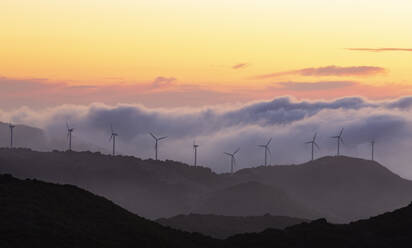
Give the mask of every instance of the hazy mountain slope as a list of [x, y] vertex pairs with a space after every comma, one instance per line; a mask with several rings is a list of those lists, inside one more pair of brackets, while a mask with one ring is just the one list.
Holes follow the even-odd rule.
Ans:
[[[37, 150], [43, 150], [47, 149], [48, 145], [48, 141], [46, 136], [43, 131], [43, 130], [36, 128], [24, 125], [16, 125], [13, 136], [14, 140], [14, 147], [27, 147], [25, 148], [31, 147]], [[9, 147], [10, 143], [10, 132], [9, 125], [6, 123], [0, 122], [0, 147]]]
[[142, 216], [151, 218], [168, 217], [183, 213], [190, 212], [192, 206], [204, 192], [211, 190], [220, 185], [220, 177], [206, 168], [194, 167], [171, 161], [163, 162], [151, 160], [141, 160], [133, 157], [119, 156], [114, 157], [98, 153], [82, 152], [38, 152], [22, 149], [0, 149], [0, 172], [10, 173], [19, 178], [36, 178], [52, 182], [77, 185], [90, 191], [108, 198], [123, 207]]
[[320, 216], [294, 200], [289, 198], [287, 194], [273, 187], [257, 182], [246, 182], [225, 188], [211, 193], [199, 202], [197, 207], [192, 212], [205, 214], [208, 213], [214, 213], [219, 215], [234, 216], [257, 216], [267, 214], [273, 214], [285, 216], [304, 217], [314, 218]]
[[242, 217], [236, 216], [208, 215], [191, 214], [187, 215], [179, 215], [168, 219], [162, 218], [155, 221], [165, 226], [169, 226], [176, 229], [191, 232], [196, 232], [217, 238], [223, 239], [236, 234], [247, 233], [260, 232], [266, 229], [271, 228], [282, 229], [286, 227], [306, 222], [308, 220], [281, 216], [274, 216], [270, 215]]
[[235, 247], [242, 248], [257, 247], [264, 248], [268, 247], [301, 248], [317, 248], [321, 247], [348, 248], [390, 248], [395, 247], [400, 248], [407, 247], [411, 247], [412, 239], [412, 204], [406, 207], [398, 210], [365, 220], [355, 222], [350, 224], [338, 225], [329, 224], [324, 220], [319, 220], [286, 228], [284, 231], [279, 230], [269, 229], [261, 233], [236, 235], [225, 241], [225, 247]]
[[[368, 217], [399, 208], [412, 200], [412, 182], [401, 178], [378, 163], [366, 160], [344, 157], [326, 157], [301, 165], [259, 167], [241, 170], [232, 175], [226, 174], [216, 174], [207, 168], [191, 166], [171, 161], [142, 160], [134, 157], [120, 156], [114, 157], [98, 153], [84, 152], [36, 152], [25, 149], [0, 149], [0, 173], [10, 173], [20, 178], [36, 178], [47, 181], [77, 185], [90, 191], [108, 198], [128, 210], [145, 217], [154, 219], [198, 212], [206, 214], [240, 215], [249, 216], [270, 213], [274, 215], [292, 215], [292, 217], [303, 217], [308, 219], [321, 216], [333, 222], [345, 222]], [[229, 198], [231, 207], [220, 203]]]
[[411, 181], [406, 180], [393, 173], [378, 163], [373, 161], [341, 156], [339, 157], [326, 157], [301, 165], [261, 167], [250, 169], [246, 169], [238, 173], [242, 180], [254, 180], [278, 187], [291, 195], [291, 197], [298, 199], [307, 206], [317, 210], [332, 218], [333, 221], [344, 221], [360, 219], [380, 214], [386, 211], [399, 208], [409, 203], [412, 199], [412, 185]]
[[134, 215], [105, 199], [73, 186], [46, 183], [35, 180], [19, 180], [10, 176], [0, 175], [0, 247], [117, 247], [210, 247], [215, 245], [215, 241], [209, 238], [173, 230]]

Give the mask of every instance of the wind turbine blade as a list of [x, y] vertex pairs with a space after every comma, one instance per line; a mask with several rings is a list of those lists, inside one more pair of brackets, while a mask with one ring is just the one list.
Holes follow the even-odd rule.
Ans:
[[340, 132], [339, 136], [342, 136], [344, 129], [343, 127]]
[[317, 133], [316, 132], [313, 138], [313, 141], [315, 141], [317, 137]]
[[342, 144], [346, 144], [345, 143], [342, 137], [340, 137], [340, 141]]
[[153, 133], [149, 133], [152, 137], [153, 138], [156, 140], [157, 140], [157, 138]]
[[257, 145], [258, 147], [265, 148], [267, 146], [263, 145]]
[[168, 136], [165, 136], [160, 138], [157, 140], [162, 140], [168, 138]]
[[238, 148], [233, 154], [233, 155], [237, 154], [240, 150], [240, 148]]
[[269, 138], [271, 139], [267, 142], [266, 146], [270, 146], [268, 145], [272, 142], [272, 138]]
[[232, 154], [225, 152], [223, 153], [227, 155], [229, 156], [232, 156]]
[[312, 141], [307, 141], [309, 142], [305, 142], [305, 144], [312, 144], [314, 142]]
[[319, 145], [315, 142], [314, 141], [314, 145], [319, 151], [320, 149]]
[[70, 129], [68, 121], [66, 121], [66, 125], [67, 129]]
[[111, 123], [110, 125], [111, 133], [114, 133], [113, 127]]

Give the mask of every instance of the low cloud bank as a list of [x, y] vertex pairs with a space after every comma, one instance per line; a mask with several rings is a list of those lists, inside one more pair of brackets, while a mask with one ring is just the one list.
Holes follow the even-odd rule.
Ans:
[[310, 157], [310, 147], [303, 143], [311, 139], [314, 133], [318, 132], [320, 151], [315, 152], [317, 157], [336, 154], [336, 143], [329, 137], [337, 134], [340, 128], [346, 128], [343, 136], [345, 143], [342, 149], [343, 154], [369, 159], [371, 153], [369, 141], [376, 140], [376, 159], [397, 173], [412, 179], [412, 167], [409, 161], [412, 161], [412, 117], [411, 113], [412, 97], [407, 97], [390, 101], [370, 101], [356, 96], [329, 101], [296, 101], [290, 98], [282, 97], [271, 101], [257, 102], [235, 107], [208, 108], [194, 109], [181, 108], [168, 110], [162, 109], [151, 109], [138, 105], [125, 105], [109, 106], [97, 103], [85, 106], [67, 105], [36, 111], [27, 108], [23, 108], [10, 112], [0, 111], [0, 121], [24, 124], [42, 128], [52, 142], [52, 148], [65, 149], [66, 129], [67, 119], [75, 129], [73, 140], [74, 149], [88, 149], [109, 152], [111, 147], [109, 140], [109, 128], [111, 123], [118, 134], [118, 153], [146, 158], [153, 157], [154, 151], [153, 140], [148, 133], [152, 132], [157, 135], [170, 137], [160, 143], [159, 158], [170, 159], [193, 163], [193, 150], [192, 146], [194, 139], [199, 145], [199, 163], [218, 172], [225, 172], [229, 170], [229, 159], [222, 152], [233, 152], [237, 147], [241, 149], [237, 157], [239, 169], [263, 164], [264, 150], [256, 146], [266, 143], [269, 138], [273, 138], [271, 146], [272, 153], [271, 160], [272, 164], [288, 164], [306, 162]]

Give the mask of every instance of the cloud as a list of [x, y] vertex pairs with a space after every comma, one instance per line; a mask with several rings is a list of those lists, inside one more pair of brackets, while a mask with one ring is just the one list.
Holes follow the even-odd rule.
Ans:
[[275, 83], [275, 85], [277, 85], [281, 86], [281, 89], [297, 91], [320, 91], [338, 89], [353, 86], [357, 84], [356, 82], [350, 81], [331, 81], [309, 82], [295, 82], [289, 81], [291, 82], [283, 82]]
[[[199, 144], [199, 162], [219, 172], [228, 171], [228, 162], [222, 152], [229, 152], [241, 146], [241, 151], [238, 155], [238, 169], [258, 165], [263, 162], [262, 151], [255, 146], [273, 137], [271, 162], [278, 164], [302, 163], [310, 158], [310, 150], [303, 142], [311, 138], [314, 132], [318, 132], [321, 149], [316, 155], [321, 156], [334, 154], [336, 149], [335, 144], [329, 137], [335, 134], [341, 127], [345, 128], [344, 136], [345, 144], [342, 149], [344, 155], [370, 158], [370, 140], [376, 139], [376, 159], [403, 176], [412, 178], [412, 170], [410, 166], [412, 141], [412, 97], [383, 101], [372, 101], [358, 97], [350, 97], [327, 101], [299, 101], [286, 97], [265, 101], [255, 102], [238, 106], [195, 108], [176, 108], [172, 109], [148, 108], [138, 105], [127, 105], [123, 104], [111, 106], [102, 104], [78, 105], [67, 105], [39, 110], [24, 108], [12, 111], [0, 111], [0, 120], [26, 124], [43, 128], [47, 133], [48, 137], [65, 142], [65, 124], [68, 119], [75, 128], [74, 148], [78, 148], [80, 144], [92, 144], [93, 150], [110, 151], [109, 128], [110, 122], [119, 134], [118, 149], [120, 153], [146, 158], [153, 157], [153, 141], [147, 133], [152, 132], [158, 135], [168, 135], [168, 139], [160, 145], [160, 158], [177, 160], [191, 163], [193, 159], [191, 146], [195, 138]], [[55, 145], [49, 149], [55, 148], [64, 149], [64, 145]]]
[[355, 51], [359, 51], [376, 52], [380, 52], [397, 51], [412, 52], [412, 48], [346, 48], [346, 50]]
[[240, 63], [235, 65], [234, 66], [233, 64], [232, 69], [236, 70], [241, 69], [243, 69], [249, 66], [249, 64], [247, 63]]
[[332, 66], [321, 67], [315, 68], [305, 68], [297, 70], [287, 71], [255, 76], [253, 79], [263, 79], [274, 78], [284, 76], [294, 75], [303, 76], [312, 76], [316, 77], [333, 76], [343, 77], [348, 76], [369, 76], [384, 73], [387, 71], [382, 67], [370, 66], [363, 66], [341, 67], [332, 65]]
[[169, 86], [178, 79], [174, 78], [175, 77], [166, 77], [158, 76], [160, 77], [156, 77], [152, 83], [152, 86], [155, 88], [157, 88]]

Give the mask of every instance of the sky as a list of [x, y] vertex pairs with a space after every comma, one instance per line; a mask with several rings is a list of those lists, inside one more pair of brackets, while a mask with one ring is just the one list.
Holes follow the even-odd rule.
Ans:
[[151, 107], [207, 106], [213, 104], [242, 103], [288, 95], [301, 99], [329, 99], [348, 96], [362, 96], [371, 99], [394, 98], [410, 94], [412, 73], [409, 62], [412, 55], [411, 11], [412, 2], [407, 0], [386, 1], [382, 0], [314, 0], [306, 1], [296, 0], [284, 1], [210, 0], [206, 1], [176, 0], [135, 1], [131, 0], [77, 0], [71, 1], [39, 0], [2, 0], [0, 4], [1, 13], [0, 18], [0, 71], [1, 107], [11, 109], [22, 106], [43, 107], [65, 104], [87, 104], [98, 102], [110, 104], [123, 103], [136, 103]]
[[316, 156], [333, 155], [336, 148], [329, 138], [341, 128], [345, 128], [346, 144], [343, 151], [348, 155], [366, 158], [370, 156], [369, 141], [377, 139], [377, 159], [404, 177], [412, 178], [412, 168], [409, 168], [412, 125], [411, 115], [412, 75], [411, 61], [412, 57], [412, 2], [408, 0], [287, 0], [207, 0], [72, 0], [1, 0], [0, 5], [0, 120], [42, 128], [57, 147], [64, 149], [66, 121], [76, 126], [75, 144], [109, 153], [108, 132], [111, 123], [119, 134], [119, 153], [148, 158], [153, 155], [150, 132], [170, 137], [162, 146], [161, 157], [191, 163], [191, 145], [195, 139], [200, 143], [200, 163], [219, 172], [226, 171], [227, 162], [222, 154], [240, 148], [238, 169], [260, 164], [262, 152], [255, 147], [273, 137], [272, 163], [300, 163], [308, 160], [309, 148], [302, 144], [318, 132], [322, 145]]

